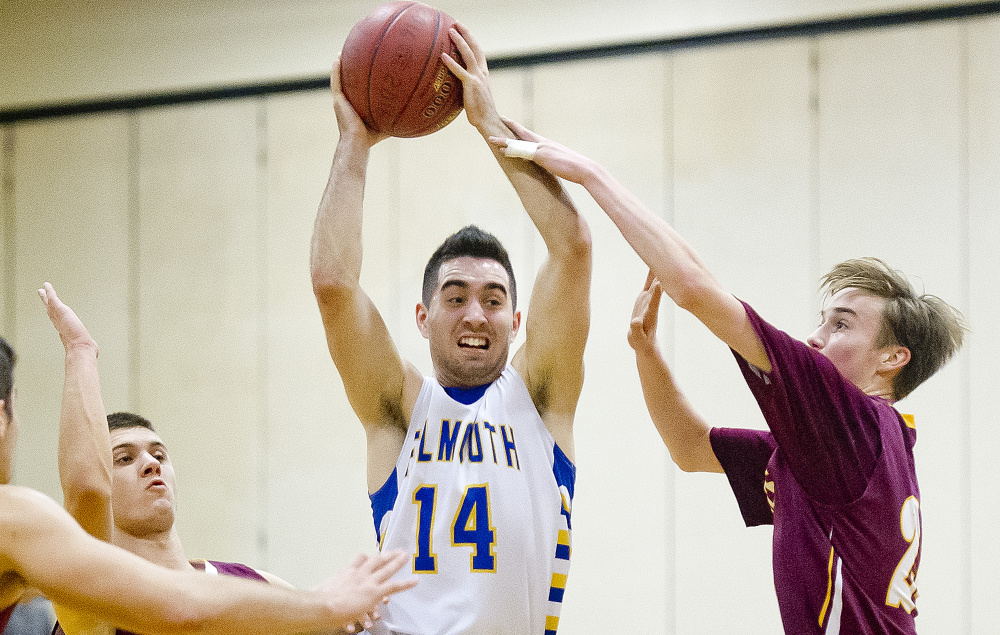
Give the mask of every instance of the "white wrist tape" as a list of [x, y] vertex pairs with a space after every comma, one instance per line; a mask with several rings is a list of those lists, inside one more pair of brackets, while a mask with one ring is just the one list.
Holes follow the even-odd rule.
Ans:
[[533, 160], [539, 144], [537, 142], [533, 142], [515, 139], [506, 139], [506, 146], [504, 149], [504, 155], [510, 157], [521, 158], [527, 160]]

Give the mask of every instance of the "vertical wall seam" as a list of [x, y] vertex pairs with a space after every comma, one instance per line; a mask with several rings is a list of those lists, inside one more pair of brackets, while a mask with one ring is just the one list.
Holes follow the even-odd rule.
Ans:
[[269, 417], [269, 313], [270, 309], [268, 244], [270, 203], [269, 188], [270, 167], [268, 148], [269, 125], [267, 108], [268, 98], [263, 96], [257, 100], [256, 125], [257, 138], [256, 167], [256, 206], [257, 218], [255, 235], [258, 255], [257, 309], [258, 389], [258, 436], [256, 464], [257, 490], [257, 558], [263, 568], [269, 567], [270, 554], [269, 545], [269, 444], [270, 438], [268, 425]]
[[[959, 111], [961, 119], [960, 132], [960, 178], [958, 214], [959, 252], [959, 286], [962, 291], [961, 308], [965, 315], [970, 315], [971, 301], [971, 141], [972, 109], [970, 88], [971, 72], [969, 53], [969, 35], [970, 21], [966, 20], [956, 27], [959, 39]], [[959, 500], [962, 521], [961, 568], [965, 573], [961, 578], [962, 589], [960, 595], [963, 605], [960, 615], [960, 632], [970, 633], [973, 591], [972, 568], [972, 511], [971, 507], [972, 485], [971, 456], [972, 443], [971, 398], [972, 375], [971, 370], [971, 356], [967, 345], [959, 356], [960, 413], [959, 428], [959, 443], [960, 457], [959, 473], [962, 491]]]
[[[531, 130], [535, 130], [536, 114], [537, 103], [536, 98], [535, 83], [537, 79], [536, 67], [527, 67], [522, 76], [522, 109], [523, 125]], [[541, 263], [535, 249], [536, 243], [536, 229], [528, 214], [521, 215], [522, 243], [525, 247], [525, 255], [527, 260], [526, 267], [531, 267], [526, 271], [534, 271], [536, 276]]]
[[131, 110], [126, 114], [127, 128], [127, 228], [126, 280], [127, 326], [127, 359], [128, 377], [126, 389], [127, 404], [135, 412], [145, 411], [141, 402], [141, 278], [141, 152], [140, 110]]
[[[677, 631], [677, 545], [678, 541], [676, 515], [677, 504], [675, 471], [671, 459], [666, 459], [664, 491], [671, 494], [671, 500], [665, 502], [664, 535], [665, 563], [665, 605], [669, 615], [665, 624], [667, 635], [674, 635]], [[670, 54], [663, 54], [663, 114], [664, 120], [662, 146], [664, 161], [663, 204], [663, 216], [670, 226], [675, 226], [675, 171], [674, 64], [674, 56]], [[675, 305], [668, 303], [673, 308], [665, 314], [662, 323], [668, 330], [669, 336], [661, 340], [670, 343], [670, 350], [668, 356], [669, 363], [674, 367], [676, 348], [676, 323], [674, 319]]]
[[821, 202], [822, 187], [821, 170], [821, 110], [820, 77], [820, 39], [815, 37], [810, 40], [808, 49], [809, 63], [809, 99], [808, 110], [809, 114], [810, 138], [808, 178], [809, 200], [809, 234], [810, 264], [809, 281], [820, 280], [822, 267]]
[[16, 265], [16, 224], [14, 152], [16, 126], [3, 124], [0, 128], [0, 151], [5, 159], [0, 165], [4, 166], [0, 178], [0, 222], [4, 229], [5, 244], [0, 252], [0, 292], [4, 298], [4, 308], [3, 323], [11, 345], [16, 347], [16, 291], [15, 287]]
[[[393, 338], [397, 344], [402, 341], [403, 335], [413, 323], [412, 312], [403, 311], [404, 297], [411, 297], [404, 288], [404, 281], [408, 280], [410, 272], [404, 268], [401, 236], [408, 233], [408, 226], [413, 221], [404, 214], [402, 196], [401, 139], [394, 138], [382, 143], [387, 147], [387, 165], [388, 187], [390, 191], [389, 201], [395, 215], [395, 223], [389, 226], [395, 227], [394, 233], [386, 238], [385, 243], [389, 253], [394, 255], [397, 275], [394, 281], [395, 288], [389, 300], [388, 314], [396, 316], [396, 331]], [[362, 235], [376, 231], [369, 220], [367, 226], [362, 222]], [[370, 188], [371, 184], [366, 175], [366, 188]]]

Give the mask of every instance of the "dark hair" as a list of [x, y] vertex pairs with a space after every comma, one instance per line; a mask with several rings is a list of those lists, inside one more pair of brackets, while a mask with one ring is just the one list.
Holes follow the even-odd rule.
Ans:
[[4, 402], [4, 409], [7, 414], [8, 418], [12, 417], [12, 410], [11, 395], [13, 388], [13, 368], [16, 361], [16, 355], [14, 351], [7, 341], [2, 337], [0, 337], [0, 397]]
[[153, 432], [156, 432], [150, 421], [139, 415], [127, 412], [115, 412], [107, 416], [109, 430], [113, 430], [140, 427], [145, 428]]
[[429, 307], [433, 295], [438, 285], [440, 267], [444, 262], [463, 256], [492, 259], [502, 265], [509, 276], [512, 306], [516, 311], [516, 301], [517, 297], [515, 277], [507, 251], [495, 236], [473, 225], [469, 225], [449, 236], [433, 254], [425, 267], [422, 290], [422, 300], [425, 307]]
[[863, 292], [885, 300], [882, 323], [875, 346], [879, 348], [894, 345], [904, 346], [910, 351], [911, 359], [893, 379], [893, 396], [897, 401], [903, 398], [942, 367], [961, 347], [965, 333], [968, 329], [960, 312], [937, 296], [926, 294], [918, 295], [902, 273], [891, 268], [880, 259], [869, 257], [845, 261], [837, 265], [822, 278], [821, 287], [831, 296], [846, 288], [855, 288]]

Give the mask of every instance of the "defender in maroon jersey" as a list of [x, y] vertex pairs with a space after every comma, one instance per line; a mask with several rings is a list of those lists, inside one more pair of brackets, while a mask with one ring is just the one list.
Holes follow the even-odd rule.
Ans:
[[[768, 325], [752, 309], [725, 291], [682, 237], [594, 161], [514, 124], [511, 130], [533, 146], [526, 156], [556, 175], [584, 186], [651, 270], [644, 289], [636, 301], [629, 334], [649, 411], [676, 464], [686, 471], [726, 471], [747, 525], [774, 523], [773, 554], [775, 585], [785, 632], [797, 635], [813, 633], [914, 633], [916, 574], [920, 557], [920, 502], [912, 451], [916, 433], [892, 405], [937, 371], [960, 348], [965, 330], [959, 312], [936, 296], [917, 295], [903, 276], [873, 257], [839, 263], [822, 281], [828, 295], [819, 328], [803, 344]], [[771, 430], [767, 431], [713, 429], [693, 411], [678, 390], [655, 340], [658, 305], [663, 292], [702, 322], [732, 350]], [[508, 139], [490, 138], [498, 148], [508, 148]]]
[[[31, 586], [67, 607], [90, 617], [89, 626], [98, 626], [97, 619], [143, 631], [164, 632], [196, 631], [218, 635], [278, 635], [339, 628], [352, 628], [372, 622], [384, 597], [412, 586], [415, 582], [390, 580], [408, 559], [402, 552], [371, 557], [362, 556], [336, 577], [307, 592], [204, 575], [196, 572], [165, 569], [89, 535], [53, 500], [33, 490], [9, 484], [18, 426], [12, 403], [15, 353], [4, 338], [0, 336], [0, 633], [4, 630], [15, 607]], [[219, 572], [228, 567], [218, 562]]]

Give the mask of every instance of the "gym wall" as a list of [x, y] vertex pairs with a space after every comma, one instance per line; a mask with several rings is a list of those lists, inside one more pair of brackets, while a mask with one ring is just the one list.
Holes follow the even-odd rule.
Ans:
[[[0, 128], [0, 330], [19, 350], [17, 481], [60, 498], [55, 458], [63, 350], [34, 291], [47, 280], [81, 316], [101, 346], [101, 376], [107, 409], [136, 411], [153, 420], [171, 452], [178, 476], [178, 525], [189, 556], [239, 560], [308, 587], [376, 544], [365, 482], [365, 439], [329, 357], [308, 277], [309, 238], [338, 134], [328, 91], [316, 90], [68, 116], [6, 121]], [[989, 395], [1000, 372], [1000, 346], [988, 335], [1000, 329], [996, 209], [1000, 209], [1000, 16], [993, 15], [677, 47], [638, 53], [509, 65], [491, 74], [500, 111], [597, 159], [691, 242], [725, 286], [787, 332], [805, 338], [819, 319], [818, 279], [834, 262], [861, 255], [878, 255], [963, 311], [974, 329], [961, 355], [898, 406], [916, 417], [923, 521], [919, 627], [923, 632], [983, 633], [997, 623], [997, 606], [985, 582], [1000, 564], [1000, 550], [987, 530], [998, 521], [990, 450], [1000, 442]], [[646, 270], [607, 218], [578, 187], [568, 187], [594, 234], [593, 316], [584, 389], [577, 415], [573, 566], [559, 632], [570, 634], [621, 630], [668, 634], [781, 632], [770, 566], [770, 528], [745, 529], [724, 476], [682, 473], [673, 466], [648, 417], [625, 332]], [[330, 5], [301, 1], [283, 23], [274, 19], [274, 3], [143, 3], [143, 13], [100, 30], [100, 15], [50, 21], [52, 33], [78, 45], [88, 24], [98, 41], [59, 73], [52, 59], [73, 59], [66, 51], [25, 46], [40, 59], [1, 62], [6, 112], [32, 105], [315, 75], [328, 67], [350, 25], [373, 5], [338, 2], [333, 42], [322, 42], [304, 11], [328, 16]], [[545, 248], [482, 139], [461, 116], [441, 132], [415, 140], [387, 140], [373, 150], [366, 197], [363, 284], [381, 311], [403, 355], [429, 374], [429, 353], [413, 322], [423, 264], [437, 243], [460, 226], [474, 222], [495, 233], [509, 246], [521, 289], [529, 289]], [[551, 14], [526, 2], [523, 39], [513, 29], [518, 12], [474, 2], [440, 5], [480, 34], [488, 54], [511, 58], [523, 52], [814, 20], [836, 9], [855, 14], [872, 3], [793, 2], [754, 17], [742, 2], [636, 3], [631, 19], [618, 3], [549, 3]], [[764, 427], [729, 351], [693, 319], [664, 301], [660, 337], [686, 394], [713, 425]], [[116, 28], [158, 40], [171, 68], [141, 68], [154, 55], [104, 42]], [[209, 51], [230, 55], [226, 68], [182, 70], [176, 62]], [[14, 24], [37, 37], [47, 21], [14, 1]], [[263, 61], [259, 50], [290, 42], [297, 29], [304, 47]], [[186, 33], [198, 6], [226, 24]], [[192, 41], [217, 28], [219, 47], [199, 49]], [[276, 34], [262, 44], [251, 39], [274, 25]], [[87, 11], [107, 12], [121, 3], [99, 2]]]

